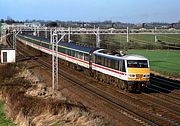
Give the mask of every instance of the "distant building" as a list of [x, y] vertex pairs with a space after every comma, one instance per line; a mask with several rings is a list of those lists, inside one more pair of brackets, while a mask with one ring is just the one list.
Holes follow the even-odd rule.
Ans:
[[24, 23], [24, 26], [27, 27], [41, 27], [41, 23], [37, 22], [33, 22], [31, 23]]

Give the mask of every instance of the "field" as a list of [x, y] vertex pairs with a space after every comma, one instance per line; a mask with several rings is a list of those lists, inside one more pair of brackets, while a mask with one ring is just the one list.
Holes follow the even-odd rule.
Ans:
[[[138, 48], [142, 49], [144, 48], [151, 49], [155, 48], [156, 49], [180, 49], [180, 34], [169, 34], [165, 35], [161, 34], [156, 36], [157, 43], [156, 41], [155, 43], [155, 36], [152, 34], [130, 34], [129, 37], [129, 44], [128, 44], [130, 48], [137, 48], [136, 44], [137, 45], [138, 43]], [[127, 45], [127, 43], [123, 43], [123, 42], [127, 42], [127, 36], [125, 35], [116, 35], [112, 38], [111, 42], [112, 41], [117, 44], [119, 43], [121, 45], [125, 45], [123, 44]]]
[[180, 76], [180, 50], [128, 50], [128, 53], [139, 54], [144, 56], [148, 58], [149, 58], [151, 67], [151, 70], [161, 72], [165, 74], [173, 74], [175, 76]]
[[[102, 48], [117, 49], [151, 49], [149, 50], [158, 49], [174, 49], [179, 50], [180, 48], [180, 33], [178, 34], [160, 34], [156, 36], [156, 43], [155, 40], [155, 36], [152, 32], [152, 34], [129, 34], [129, 42], [127, 42], [127, 36], [126, 34], [122, 35], [100, 35], [101, 45]], [[80, 35], [80, 36], [77, 40], [77, 37], [71, 38], [76, 42], [77, 42], [93, 46], [97, 45], [96, 44], [96, 39], [94, 35]]]
[[4, 105], [2, 101], [0, 101], [0, 126], [17, 126], [15, 124], [10, 121], [12, 120], [10, 120], [5, 116], [4, 111]]

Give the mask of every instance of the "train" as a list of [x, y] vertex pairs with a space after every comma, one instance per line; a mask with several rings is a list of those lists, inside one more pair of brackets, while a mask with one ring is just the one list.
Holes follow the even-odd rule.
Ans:
[[[141, 55], [131, 54], [125, 54], [121, 51], [119, 52], [112, 50], [104, 49], [100, 48], [96, 48], [80, 45], [75, 44], [77, 43], [71, 42], [60, 42], [58, 45], [58, 57], [64, 61], [72, 64], [86, 70], [91, 76], [101, 81], [105, 82], [109, 84], [112, 84], [123, 90], [128, 91], [135, 91], [139, 90], [140, 91], [144, 89], [146, 87], [150, 85], [150, 67], [149, 60], [145, 57]], [[51, 44], [49, 39], [44, 38], [31, 35], [22, 33], [17, 36], [17, 39], [23, 43], [31, 47], [51, 55], [52, 53], [52, 44]]]

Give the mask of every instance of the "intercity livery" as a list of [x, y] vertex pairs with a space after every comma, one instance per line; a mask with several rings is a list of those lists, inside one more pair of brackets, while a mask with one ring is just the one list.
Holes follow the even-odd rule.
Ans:
[[[111, 50], [103, 49], [99, 48], [95, 48], [79, 45], [76, 44], [72, 42], [60, 42], [58, 45], [58, 57], [64, 61], [66, 61], [73, 64], [74, 66], [78, 66], [87, 71], [88, 69], [88, 73], [95, 78], [104, 82], [115, 85], [123, 90], [129, 91], [134, 90], [141, 90], [145, 87], [149, 86], [150, 85], [149, 81], [150, 77], [150, 69], [149, 60], [143, 56], [139, 55], [131, 54], [123, 54], [122, 52], [118, 52]], [[27, 45], [38, 50], [51, 55], [52, 53], [52, 45], [49, 40], [44, 38], [31, 35], [23, 34], [21, 34], [17, 36], [18, 40]]]

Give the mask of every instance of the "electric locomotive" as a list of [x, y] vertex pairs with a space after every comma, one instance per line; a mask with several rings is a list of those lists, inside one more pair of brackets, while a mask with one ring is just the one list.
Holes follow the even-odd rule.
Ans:
[[[105, 74], [112, 76], [119, 80], [117, 85], [122, 89], [129, 90], [140, 90], [144, 87], [148, 86], [149, 85], [150, 71], [149, 60], [146, 58], [140, 55], [130, 54], [123, 54], [122, 52], [118, 53], [117, 52], [109, 51], [105, 49], [100, 49], [93, 52], [94, 57], [94, 61], [92, 67], [93, 70], [98, 71]], [[108, 78], [111, 79], [111, 77]], [[106, 78], [108, 77], [107, 75]]]

